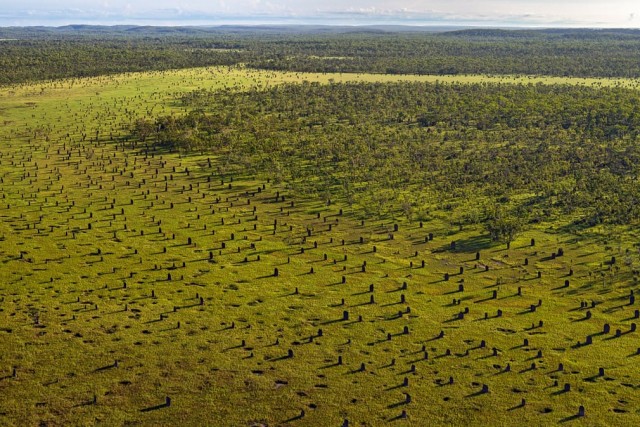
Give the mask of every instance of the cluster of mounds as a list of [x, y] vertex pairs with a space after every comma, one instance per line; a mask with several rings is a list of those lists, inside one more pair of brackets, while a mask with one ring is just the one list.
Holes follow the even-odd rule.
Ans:
[[[457, 229], [440, 220], [413, 222], [364, 218], [336, 199], [330, 203], [296, 195], [264, 178], [226, 173], [214, 155], [188, 157], [148, 150], [123, 138], [127, 103], [108, 100], [61, 105], [51, 96], [33, 94], [5, 112], [0, 155], [0, 263], [0, 425], [123, 424], [254, 425], [378, 425], [388, 421], [432, 424], [497, 425], [514, 422], [539, 425], [583, 419], [590, 424], [633, 425], [639, 423], [640, 393], [637, 289], [637, 249], [629, 237], [602, 239], [533, 229], [506, 247], [491, 245], [481, 228]], [[158, 101], [138, 101], [138, 111]]]

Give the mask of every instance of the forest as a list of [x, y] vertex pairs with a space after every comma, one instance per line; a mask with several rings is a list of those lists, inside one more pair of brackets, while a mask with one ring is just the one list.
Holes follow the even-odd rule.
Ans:
[[214, 28], [108, 27], [70, 26], [57, 28], [0, 28], [0, 68], [0, 84], [47, 80], [68, 77], [80, 77], [138, 71], [164, 70], [202, 66], [242, 64], [257, 69], [305, 72], [322, 72], [406, 74], [427, 75], [485, 74], [508, 75], [514, 74], [589, 77], [640, 77], [640, 64], [635, 56], [640, 46], [640, 30], [466, 30], [435, 32], [408, 26], [405, 30], [358, 27], [335, 29], [304, 27], [293, 29], [282, 27]]
[[624, 224], [640, 220], [638, 180], [640, 153], [637, 140], [640, 130], [640, 107], [636, 91], [618, 88], [594, 88], [564, 85], [403, 83], [388, 84], [374, 83], [319, 84], [311, 83], [281, 85], [265, 91], [195, 91], [182, 96], [179, 103], [192, 111], [183, 117], [172, 115], [140, 120], [132, 127], [134, 139], [174, 151], [210, 153], [222, 156], [226, 170], [261, 173], [277, 182], [285, 182], [297, 192], [330, 199], [339, 197], [363, 207], [367, 213], [382, 216], [401, 208], [410, 219], [427, 219], [429, 204], [455, 212], [451, 217], [459, 225], [482, 223], [495, 216], [495, 206], [527, 222], [555, 221], [558, 217], [575, 218], [576, 225], [586, 226], [604, 223]]

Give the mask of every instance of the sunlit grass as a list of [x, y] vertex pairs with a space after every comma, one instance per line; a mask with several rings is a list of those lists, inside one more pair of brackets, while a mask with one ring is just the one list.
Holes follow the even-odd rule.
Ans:
[[[586, 407], [586, 425], [634, 425], [638, 423], [637, 334], [629, 333], [636, 306], [628, 306], [630, 289], [636, 289], [637, 235], [627, 228], [595, 228], [571, 234], [556, 231], [570, 220], [527, 231], [507, 248], [490, 243], [481, 227], [456, 228], [446, 223], [447, 213], [433, 209], [434, 220], [421, 224], [398, 218], [360, 220], [346, 204], [302, 197], [252, 176], [220, 174], [215, 157], [145, 153], [143, 145], [124, 140], [127, 125], [136, 118], [184, 111], [174, 102], [178, 95], [195, 89], [265, 87], [283, 82], [314, 81], [487, 81], [636, 86], [635, 81], [514, 77], [440, 76], [434, 77], [261, 72], [238, 68], [209, 68], [59, 81], [1, 89], [0, 228], [0, 425], [68, 425], [141, 423], [145, 425], [341, 425], [345, 418], [353, 424], [383, 425], [407, 410], [409, 424], [488, 425], [528, 424], [545, 425], [573, 419], [581, 404]], [[590, 334], [592, 345], [578, 346]], [[565, 383], [571, 384], [571, 392], [561, 393]], [[606, 322], [610, 333], [600, 335]], [[552, 257], [562, 247], [564, 256]], [[485, 383], [490, 393], [480, 393]]]

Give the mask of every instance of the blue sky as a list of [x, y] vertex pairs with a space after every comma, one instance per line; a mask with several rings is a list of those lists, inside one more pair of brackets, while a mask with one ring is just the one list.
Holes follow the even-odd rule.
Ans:
[[60, 25], [84, 23], [97, 24], [188, 25], [199, 25], [281, 23], [343, 24], [352, 25], [377, 24], [401, 24], [424, 25], [428, 24], [502, 26], [561, 26], [584, 27], [640, 27], [640, 0], [396, 0], [392, 1], [372, 0], [147, 0], [0, 0], [0, 26], [27, 25]]

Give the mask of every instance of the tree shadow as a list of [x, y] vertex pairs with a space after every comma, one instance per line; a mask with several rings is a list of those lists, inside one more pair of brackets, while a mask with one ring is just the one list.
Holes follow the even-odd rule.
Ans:
[[[492, 241], [489, 235], [480, 235], [461, 240], [456, 240], [456, 252], [468, 253], [475, 252], [492, 248], [500, 244], [500, 243]], [[448, 250], [451, 246], [446, 246]]]

